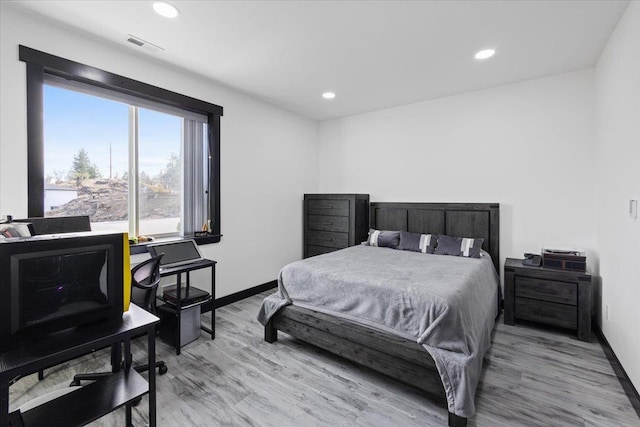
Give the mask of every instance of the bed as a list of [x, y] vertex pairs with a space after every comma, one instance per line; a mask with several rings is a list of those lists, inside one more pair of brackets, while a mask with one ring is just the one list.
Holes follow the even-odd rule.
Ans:
[[[475, 410], [473, 400], [482, 365], [482, 358], [490, 344], [490, 336], [498, 311], [500, 295], [497, 273], [499, 264], [499, 205], [482, 203], [370, 203], [370, 228], [381, 230], [399, 230], [427, 234], [444, 234], [450, 236], [484, 238], [482, 259], [412, 253], [395, 249], [357, 246], [290, 264], [281, 271], [278, 292], [264, 301], [259, 318], [265, 326], [265, 341], [276, 342], [278, 330], [416, 387], [447, 402], [450, 426], [463, 426]], [[407, 292], [402, 292], [403, 297], [394, 297], [388, 289], [403, 285], [403, 268], [408, 265], [413, 269], [409, 276], [430, 277], [408, 304], [411, 309], [400, 316], [365, 298], [366, 282], [370, 282], [380, 300], [406, 299]], [[374, 321], [354, 316], [359, 311], [348, 304], [343, 311], [308, 300], [301, 290], [318, 295], [332, 295], [353, 287], [368, 307], [365, 311], [380, 311], [384, 320]], [[426, 310], [413, 310], [414, 306], [426, 307], [420, 293], [436, 301]], [[367, 276], [368, 271], [385, 262], [385, 268]], [[414, 317], [417, 323], [405, 327], [404, 319]], [[460, 282], [459, 289], [450, 290], [453, 282]], [[349, 301], [347, 296], [333, 300]], [[386, 318], [395, 318], [394, 323], [389, 324]], [[409, 282], [412, 292], [418, 288]], [[300, 283], [292, 287], [294, 278]], [[327, 291], [314, 292], [321, 287]]]

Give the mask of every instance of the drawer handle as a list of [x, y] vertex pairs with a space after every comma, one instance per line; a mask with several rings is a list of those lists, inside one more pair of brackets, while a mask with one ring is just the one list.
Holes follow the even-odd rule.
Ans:
[[323, 225], [327, 225], [328, 226], [333, 225], [333, 223], [328, 222], [324, 222], [326, 223], [323, 223]]
[[321, 207], [319, 208], [321, 209], [333, 209], [333, 206], [323, 206]]

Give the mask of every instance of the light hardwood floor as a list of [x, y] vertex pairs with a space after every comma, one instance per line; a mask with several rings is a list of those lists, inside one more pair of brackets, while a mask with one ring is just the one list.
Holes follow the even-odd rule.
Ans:
[[[216, 313], [216, 339], [212, 341], [203, 333], [199, 340], [186, 346], [178, 357], [172, 348], [158, 340], [158, 358], [167, 361], [169, 373], [158, 377], [158, 426], [171, 426], [446, 426], [447, 412], [443, 403], [434, 401], [417, 390], [291, 338], [281, 332], [277, 342], [271, 345], [263, 341], [263, 327], [254, 319], [264, 293], [221, 308]], [[485, 366], [476, 398], [477, 414], [469, 420], [469, 426], [640, 426], [640, 421], [614, 374], [598, 342], [584, 343], [568, 333], [548, 331], [524, 326], [505, 326], [500, 319], [496, 329], [493, 346], [485, 359]], [[12, 406], [17, 406], [55, 387], [66, 386], [75, 372], [107, 371], [108, 355], [105, 350], [48, 370], [44, 380], [39, 382], [35, 374], [22, 379], [10, 389]], [[124, 426], [124, 410], [120, 409], [92, 424], [98, 426]], [[145, 397], [139, 407], [134, 409], [134, 425], [141, 426], [147, 422], [147, 402]], [[143, 360], [145, 356], [141, 338], [133, 360]]]

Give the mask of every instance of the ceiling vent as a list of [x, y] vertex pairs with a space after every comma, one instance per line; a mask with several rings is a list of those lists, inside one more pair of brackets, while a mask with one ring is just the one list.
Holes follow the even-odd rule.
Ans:
[[129, 34], [127, 40], [128, 42], [133, 44], [139, 47], [141, 47], [151, 52], [156, 53], [164, 51], [165, 49], [161, 47], [149, 42], [142, 39], [136, 36]]

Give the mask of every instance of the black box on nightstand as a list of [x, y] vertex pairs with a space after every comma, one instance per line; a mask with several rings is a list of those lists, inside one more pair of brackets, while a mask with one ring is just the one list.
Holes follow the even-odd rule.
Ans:
[[542, 266], [546, 268], [550, 268], [564, 270], [582, 272], [582, 273], [586, 272], [586, 256], [584, 252], [579, 251], [550, 249], [542, 249]]

